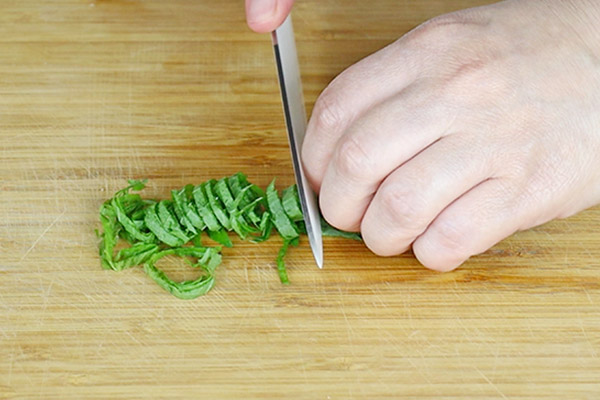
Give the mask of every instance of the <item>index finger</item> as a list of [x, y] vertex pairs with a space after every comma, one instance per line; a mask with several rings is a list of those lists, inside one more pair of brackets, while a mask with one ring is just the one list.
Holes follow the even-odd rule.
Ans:
[[[409, 57], [406, 49], [395, 43], [365, 58], [347, 69], [334, 79], [321, 94], [314, 106], [312, 115], [308, 124], [302, 150], [302, 160], [308, 180], [315, 189], [319, 191], [328, 165], [333, 155], [336, 144], [343, 135], [346, 129], [358, 118], [377, 104], [399, 92], [416, 79], [422, 69], [418, 58]], [[395, 61], [400, 58], [405, 59], [404, 63], [400, 65]]]

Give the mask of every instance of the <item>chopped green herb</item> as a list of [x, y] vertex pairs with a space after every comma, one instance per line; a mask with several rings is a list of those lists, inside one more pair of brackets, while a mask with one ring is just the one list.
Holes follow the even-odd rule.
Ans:
[[[306, 233], [296, 185], [285, 188], [280, 198], [274, 179], [265, 191], [248, 181], [244, 174], [238, 173], [220, 180], [210, 180], [197, 185], [188, 185], [181, 189], [171, 191], [171, 199], [158, 201], [142, 199], [140, 195], [129, 192], [143, 190], [147, 180], [130, 180], [127, 187], [116, 192], [113, 198], [104, 202], [100, 209], [101, 228], [99, 250], [102, 268], [118, 271], [140, 265], [149, 276], [160, 286], [177, 297], [184, 299], [191, 299], [207, 293], [214, 285], [214, 271], [221, 261], [221, 247], [208, 247], [202, 245], [201, 235], [204, 231], [212, 240], [225, 247], [234, 246], [227, 232], [234, 231], [242, 240], [247, 238], [256, 243], [267, 240], [275, 228], [284, 241], [278, 253], [276, 263], [279, 276], [283, 284], [289, 283], [284, 260], [290, 245], [298, 245], [300, 233]], [[202, 275], [193, 281], [175, 282], [156, 266], [157, 261], [168, 254], [194, 259], [190, 266], [202, 269]], [[323, 235], [361, 240], [360, 234], [340, 231], [321, 220]], [[115, 248], [123, 243], [128, 243], [130, 247]]]
[[[149, 260], [144, 263], [144, 270], [157, 284], [175, 296], [182, 299], [193, 299], [208, 292], [214, 286], [214, 271], [221, 261], [221, 256], [216, 248], [210, 248], [185, 247], [181, 248], [173, 248], [161, 251], [151, 256]], [[194, 263], [190, 263], [192, 267], [201, 267], [205, 273], [195, 280], [179, 282], [175, 282], [169, 278], [166, 274], [154, 265], [158, 260], [167, 255], [189, 256], [194, 257], [198, 260]]]
[[284, 189], [282, 193], [282, 204], [286, 214], [294, 222], [303, 221], [303, 215], [300, 204], [299, 200], [297, 186], [293, 185]]
[[275, 187], [275, 181], [273, 180], [267, 188], [266, 194], [268, 206], [271, 213], [273, 222], [279, 233], [284, 239], [289, 240], [299, 236], [298, 230], [285, 212], [280, 198]]
[[321, 221], [322, 235], [330, 237], [337, 237], [354, 240], [358, 241], [362, 241], [362, 238], [359, 232], [352, 232], [342, 231], [335, 228], [330, 225], [321, 217]]

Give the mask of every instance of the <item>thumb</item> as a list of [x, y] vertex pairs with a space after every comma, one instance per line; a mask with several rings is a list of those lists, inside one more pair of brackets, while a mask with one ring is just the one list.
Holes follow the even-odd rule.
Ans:
[[291, 10], [294, 0], [245, 0], [247, 21], [250, 28], [255, 31], [261, 33], [270, 32], [276, 29], [285, 19]]

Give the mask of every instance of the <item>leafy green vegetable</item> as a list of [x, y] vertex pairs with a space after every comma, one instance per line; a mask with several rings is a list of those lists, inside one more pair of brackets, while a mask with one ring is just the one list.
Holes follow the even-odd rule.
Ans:
[[203, 185], [197, 185], [193, 190], [193, 197], [197, 208], [200, 215], [203, 219], [205, 223], [209, 230], [214, 231], [220, 230], [221, 226], [216, 218], [214, 214], [211, 210], [205, 193]]
[[115, 264], [116, 270], [121, 270], [142, 264], [152, 257], [159, 249], [158, 245], [149, 243], [137, 243], [130, 247], [122, 249], [118, 252], [115, 258]]
[[118, 221], [127, 233], [133, 238], [145, 243], [152, 241], [153, 237], [152, 233], [143, 233], [135, 223], [129, 216], [121, 200], [121, 197], [115, 197], [112, 201], [112, 206]]
[[205, 226], [200, 216], [193, 209], [193, 205], [189, 204], [186, 197], [185, 189], [179, 190], [181, 191], [173, 190], [171, 193], [174, 203], [174, 208], [180, 223], [186, 227], [188, 231], [194, 234], [194, 235], [198, 233], [196, 228], [202, 230]]
[[273, 180], [267, 188], [266, 194], [269, 211], [271, 212], [273, 223], [282, 237], [287, 240], [293, 239], [299, 236], [298, 230], [285, 212], [277, 191], [275, 188], [275, 180]]
[[203, 184], [210, 207], [213, 213], [219, 222], [225, 229], [230, 230], [232, 229], [231, 224], [223, 205], [221, 199], [218, 198], [214, 192], [216, 182], [215, 180], [211, 180]]
[[322, 235], [330, 237], [337, 237], [354, 240], [358, 241], [362, 241], [362, 238], [359, 232], [352, 232], [342, 231], [335, 228], [330, 225], [321, 217], [321, 221]]
[[[276, 259], [277, 270], [282, 284], [289, 284], [284, 258], [290, 246], [298, 245], [300, 233], [306, 233], [296, 185], [285, 188], [280, 196], [273, 180], [265, 191], [248, 181], [244, 174], [238, 173], [219, 180], [210, 180], [197, 185], [188, 185], [181, 189], [171, 191], [171, 199], [158, 201], [142, 199], [140, 195], [129, 192], [142, 190], [146, 186], [147, 180], [130, 180], [128, 186], [118, 191], [100, 207], [100, 219], [102, 230], [100, 234], [99, 252], [102, 268], [118, 271], [140, 265], [149, 276], [160, 286], [177, 297], [184, 299], [191, 299], [207, 293], [214, 285], [214, 271], [221, 261], [221, 247], [207, 247], [202, 245], [201, 234], [205, 233], [214, 241], [225, 247], [234, 246], [227, 232], [233, 231], [242, 239], [248, 238], [257, 243], [269, 239], [274, 228], [284, 240]], [[156, 261], [168, 255], [195, 259], [190, 265], [203, 271], [200, 277], [192, 281], [175, 282], [156, 266]], [[323, 235], [361, 240], [359, 234], [339, 231], [321, 220]], [[128, 247], [116, 248], [127, 243]]]
[[289, 280], [287, 274], [287, 272], [284, 261], [284, 258], [288, 250], [289, 245], [297, 246], [299, 242], [297, 237], [289, 240], [285, 239], [282, 246], [279, 251], [276, 261], [279, 277], [282, 284], [289, 284]]
[[161, 220], [158, 215], [156, 211], [157, 205], [155, 204], [150, 207], [146, 211], [144, 220], [147, 226], [156, 236], [160, 241], [170, 246], [180, 246], [185, 243], [182, 239], [170, 233]]
[[294, 222], [303, 221], [303, 215], [300, 204], [298, 195], [298, 191], [296, 185], [293, 185], [284, 189], [282, 193], [282, 204], [286, 214]]
[[211, 239], [220, 244], [221, 244], [226, 247], [233, 247], [233, 244], [230, 239], [227, 233], [224, 229], [220, 229], [217, 231], [208, 231], [208, 234]]
[[[221, 256], [218, 248], [190, 247], [182, 247], [178, 248], [173, 248], [161, 251], [151, 256], [149, 260], [144, 263], [144, 271], [160, 286], [177, 297], [183, 299], [193, 299], [208, 292], [214, 286], [214, 271], [221, 261]], [[193, 267], [200, 267], [205, 273], [195, 280], [179, 282], [175, 282], [168, 277], [165, 273], [157, 268], [155, 264], [158, 260], [167, 255], [190, 256], [196, 258], [196, 263], [189, 263]]]

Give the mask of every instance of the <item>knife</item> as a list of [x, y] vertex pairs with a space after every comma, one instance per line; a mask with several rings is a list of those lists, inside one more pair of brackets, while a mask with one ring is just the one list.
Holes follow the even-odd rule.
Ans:
[[313, 254], [318, 267], [323, 268], [323, 251], [322, 234], [320, 222], [320, 214], [315, 194], [307, 182], [300, 158], [300, 153], [306, 130], [306, 114], [303, 97], [300, 72], [292, 23], [290, 14], [283, 24], [272, 33], [272, 38], [286, 125], [294, 172], [308, 237]]

